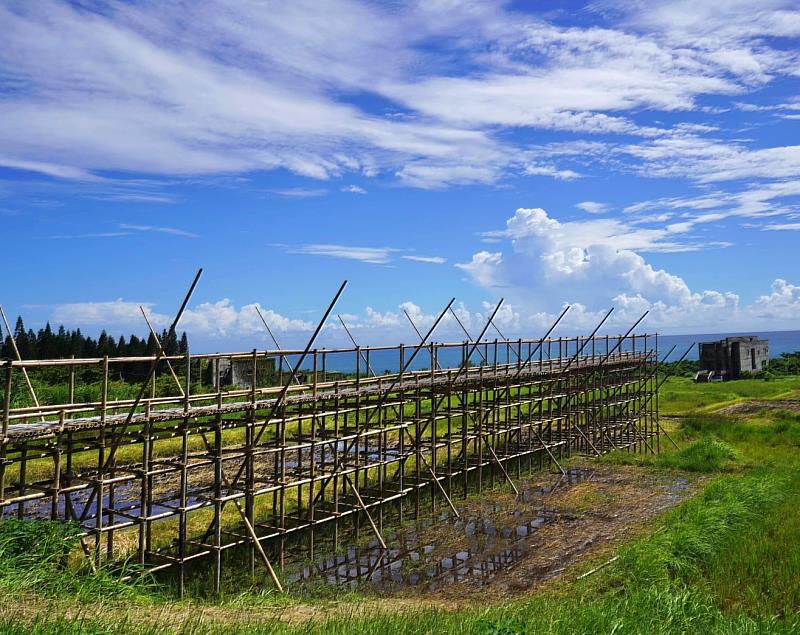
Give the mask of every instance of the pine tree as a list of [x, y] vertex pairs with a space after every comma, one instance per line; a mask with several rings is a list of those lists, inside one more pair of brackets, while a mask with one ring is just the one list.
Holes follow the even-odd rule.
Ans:
[[147, 343], [146, 351], [146, 355], [151, 356], [156, 355], [158, 348], [158, 344], [154, 335], [151, 333], [148, 338]]
[[59, 358], [64, 358], [69, 356], [70, 352], [69, 346], [70, 342], [65, 327], [61, 324], [55, 336], [55, 356]]
[[128, 355], [128, 350], [126, 341], [124, 335], [121, 335], [117, 343], [115, 355], [120, 357]]
[[37, 335], [36, 342], [38, 357], [44, 359], [49, 359], [54, 358], [57, 354], [55, 343], [55, 337], [49, 322], [47, 322], [45, 328], [40, 330]]
[[22, 320], [21, 316], [18, 316], [15, 326], [13, 338], [20, 355], [21, 359], [35, 359], [33, 344], [35, 337], [32, 331], [26, 332], [23, 320]]
[[171, 329], [168, 334], [164, 329], [164, 335], [161, 343], [166, 355], [171, 356], [177, 355], [179, 351], [179, 346], [174, 329]]

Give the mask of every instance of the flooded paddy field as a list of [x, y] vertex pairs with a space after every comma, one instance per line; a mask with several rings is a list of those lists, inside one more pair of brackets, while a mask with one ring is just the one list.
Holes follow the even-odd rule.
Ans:
[[286, 572], [289, 587], [312, 595], [323, 587], [345, 588], [383, 596], [410, 596], [457, 600], [489, 594], [494, 598], [522, 595], [544, 582], [562, 575], [571, 565], [628, 536], [632, 530], [694, 493], [697, 484], [682, 477], [625, 466], [583, 466], [569, 468], [566, 475], [534, 474], [522, 482], [516, 496], [507, 485], [455, 502], [459, 517], [449, 509], [414, 522], [409, 520], [383, 532], [388, 549], [382, 548], [376, 539], [334, 552], [319, 544], [314, 561], [292, 565], [289, 555]]

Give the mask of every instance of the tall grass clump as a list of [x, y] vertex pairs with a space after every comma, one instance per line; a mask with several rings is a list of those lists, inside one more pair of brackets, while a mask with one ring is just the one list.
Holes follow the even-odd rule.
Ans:
[[731, 462], [735, 461], [738, 457], [736, 450], [724, 442], [706, 434], [697, 439], [693, 440], [677, 451], [657, 455], [619, 451], [612, 452], [597, 458], [595, 462], [618, 465], [632, 465], [706, 473], [722, 471], [729, 467]]
[[5, 519], [0, 524], [0, 585], [7, 586], [10, 582], [16, 589], [28, 587], [39, 589], [52, 585], [54, 578], [62, 576], [65, 572], [67, 555], [77, 544], [77, 526], [67, 523], [35, 522], [12, 519]]
[[116, 598], [130, 598], [140, 595], [146, 589], [152, 592], [156, 590], [152, 581], [146, 578], [137, 583], [121, 583], [118, 578], [125, 574], [128, 567], [117, 568], [113, 571], [103, 567], [93, 572], [83, 563], [77, 566], [71, 561], [70, 554], [75, 552], [79, 541], [79, 528], [74, 523], [4, 519], [0, 524], [0, 588], [12, 592], [30, 591], [47, 596], [69, 596], [81, 599], [96, 600], [98, 595]]
[[759, 519], [764, 511], [778, 504], [788, 491], [786, 480], [773, 472], [760, 471], [740, 478], [724, 479], [714, 482], [699, 496], [670, 513], [667, 518], [665, 529], [623, 550], [617, 570], [625, 583], [685, 585], [701, 573], [714, 554], [721, 552], [735, 540], [736, 536], [744, 532], [749, 524]]
[[675, 453], [660, 455], [655, 462], [658, 466], [696, 472], [715, 472], [723, 469], [732, 461], [737, 460], [737, 454], [735, 450], [724, 442], [709, 436], [705, 436], [694, 441]]

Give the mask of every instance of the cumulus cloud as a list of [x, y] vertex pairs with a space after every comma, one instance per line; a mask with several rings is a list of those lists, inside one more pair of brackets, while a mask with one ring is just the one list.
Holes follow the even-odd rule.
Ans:
[[[205, 302], [186, 309], [179, 324], [179, 329], [185, 330], [191, 335], [222, 337], [242, 335], [267, 334], [258, 315], [258, 308], [272, 330], [280, 332], [304, 332], [312, 329], [313, 325], [305, 320], [286, 317], [271, 309], [263, 308], [258, 302], [237, 308], [228, 298], [213, 302]], [[167, 328], [174, 317], [155, 310], [153, 303], [140, 303], [118, 299], [114, 301], [71, 303], [58, 305], [52, 309], [50, 317], [51, 322], [72, 327], [100, 327], [109, 329], [120, 328], [147, 331], [139, 308], [141, 304], [155, 328]]]
[[139, 307], [143, 306], [148, 313], [148, 317], [155, 326], [163, 327], [168, 326], [169, 318], [165, 315], [152, 311], [153, 304], [126, 301], [121, 298], [113, 301], [69, 303], [56, 306], [51, 313], [51, 322], [68, 325], [113, 326], [128, 326], [136, 324], [144, 324]]
[[773, 319], [785, 319], [796, 323], [800, 312], [800, 286], [791, 284], [782, 279], [776, 279], [772, 285], [771, 293], [759, 297], [752, 307], [754, 314], [758, 317]]
[[314, 326], [309, 322], [304, 320], [287, 318], [271, 309], [263, 309], [259, 303], [245, 305], [238, 309], [228, 298], [215, 302], [206, 302], [186, 311], [179, 326], [187, 331], [218, 336], [263, 334], [265, 330], [258, 314], [258, 308], [271, 329], [281, 332], [290, 331], [310, 331]]
[[670, 230], [643, 230], [611, 219], [565, 222], [558, 221], [539, 208], [521, 208], [507, 221], [505, 230], [489, 232], [491, 236], [504, 238], [508, 242], [506, 251], [491, 252], [481, 251], [474, 254], [470, 262], [457, 264], [480, 286], [508, 294], [514, 304], [532, 315], [538, 313], [555, 314], [565, 301], [578, 303], [590, 312], [614, 305], [618, 307], [617, 319], [628, 319], [647, 310], [652, 311], [657, 324], [701, 323], [725, 312], [736, 311], [739, 299], [735, 294], [713, 291], [693, 292], [682, 278], [651, 265], [637, 251], [674, 251], [683, 247], [672, 242]]

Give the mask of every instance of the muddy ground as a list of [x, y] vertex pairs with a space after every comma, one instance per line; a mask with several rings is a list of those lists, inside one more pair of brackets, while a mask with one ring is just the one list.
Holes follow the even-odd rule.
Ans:
[[716, 413], [731, 416], [736, 416], [754, 414], [763, 411], [769, 411], [784, 410], [795, 413], [800, 413], [800, 400], [796, 399], [786, 399], [782, 400], [758, 401], [746, 401], [734, 404], [715, 411]]
[[517, 497], [508, 486], [455, 502], [461, 516], [457, 518], [450, 511], [421, 523], [410, 523], [386, 534], [389, 552], [382, 551], [375, 542], [364, 548], [350, 548], [344, 553], [320, 555], [314, 564], [290, 574], [290, 586], [323, 584], [348, 587], [385, 597], [418, 599], [449, 604], [502, 599], [526, 594], [543, 583], [564, 574], [572, 565], [626, 539], [656, 515], [674, 506], [697, 490], [699, 482], [628, 466], [590, 466], [570, 469], [566, 478], [541, 473], [523, 484]]

